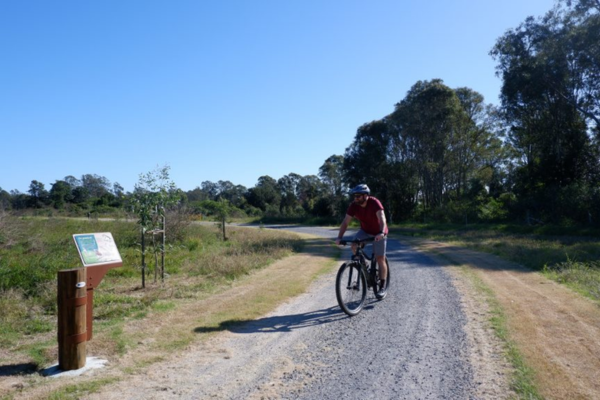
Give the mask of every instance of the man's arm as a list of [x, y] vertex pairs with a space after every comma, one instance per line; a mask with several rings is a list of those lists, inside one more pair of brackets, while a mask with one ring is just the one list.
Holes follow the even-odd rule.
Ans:
[[341, 239], [342, 239], [345, 232], [349, 224], [353, 217], [347, 214], [346, 215], [341, 225], [340, 226], [338, 236], [336, 240], [336, 244], [338, 244], [338, 246]]
[[383, 210], [378, 210], [376, 213], [380, 228], [380, 234], [376, 235], [375, 240], [380, 240], [385, 237], [385, 233], [387, 229], [387, 224], [385, 214]]

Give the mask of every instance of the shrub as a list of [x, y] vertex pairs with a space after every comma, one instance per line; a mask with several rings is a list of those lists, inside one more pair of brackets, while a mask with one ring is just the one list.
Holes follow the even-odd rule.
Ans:
[[503, 202], [492, 197], [487, 199], [487, 201], [479, 205], [477, 209], [477, 216], [481, 222], [488, 222], [505, 220], [508, 215], [508, 211], [505, 206]]

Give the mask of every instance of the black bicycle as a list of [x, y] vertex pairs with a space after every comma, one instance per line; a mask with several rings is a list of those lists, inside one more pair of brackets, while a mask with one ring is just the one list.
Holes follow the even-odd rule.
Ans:
[[384, 291], [380, 291], [379, 267], [373, 252], [369, 258], [365, 252], [364, 247], [366, 243], [375, 241], [372, 237], [364, 240], [340, 241], [340, 245], [346, 245], [350, 243], [357, 243], [357, 250], [356, 254], [352, 256], [352, 260], [342, 265], [337, 273], [336, 282], [336, 296], [339, 304], [342, 309], [347, 315], [352, 316], [356, 315], [361, 311], [364, 306], [368, 289], [372, 288], [376, 298], [381, 301], [386, 297], [389, 286], [390, 278], [390, 266], [386, 256], [386, 262], [388, 269]]

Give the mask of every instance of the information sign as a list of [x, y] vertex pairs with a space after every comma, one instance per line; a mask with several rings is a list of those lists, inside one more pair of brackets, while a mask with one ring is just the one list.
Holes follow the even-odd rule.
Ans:
[[88, 266], [110, 264], [122, 262], [121, 256], [115, 243], [111, 233], [107, 232], [100, 233], [78, 234], [73, 235], [74, 240], [84, 266]]

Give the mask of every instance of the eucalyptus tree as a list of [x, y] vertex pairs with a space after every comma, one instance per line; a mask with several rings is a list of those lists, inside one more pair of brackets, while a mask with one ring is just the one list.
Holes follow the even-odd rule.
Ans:
[[344, 181], [344, 157], [340, 155], [332, 155], [326, 159], [324, 163], [319, 169], [319, 176], [324, 184], [325, 188], [325, 196], [329, 202], [329, 211], [331, 216], [342, 217], [345, 210], [344, 207], [344, 203], [346, 191], [346, 185]]
[[419, 81], [411, 88], [404, 99], [396, 105], [394, 112], [389, 116], [391, 128], [396, 131], [401, 144], [396, 146], [400, 151], [404, 152], [402, 157], [413, 160], [419, 179], [421, 201], [426, 208], [435, 208], [442, 205], [444, 193], [447, 189], [451, 164], [451, 159], [449, 153], [452, 138], [456, 133], [457, 127], [463, 116], [464, 112], [455, 91], [443, 84], [443, 80], [435, 79], [431, 81]]
[[90, 194], [87, 188], [86, 188], [82, 186], [78, 186], [72, 189], [73, 200], [73, 204], [74, 203], [80, 206], [85, 207], [85, 205], [88, 201], [90, 198]]
[[123, 186], [117, 182], [113, 183], [112, 192], [115, 196], [120, 198], [124, 196], [125, 194], [125, 190]]
[[10, 193], [0, 188], [0, 212], [11, 209], [11, 198]]
[[300, 203], [305, 210], [310, 213], [313, 213], [314, 208], [318, 200], [323, 194], [325, 191], [325, 184], [315, 175], [307, 175], [301, 177], [296, 187], [296, 195]]
[[343, 168], [346, 181], [351, 188], [360, 183], [366, 183], [377, 192], [381, 192], [385, 185], [385, 171], [388, 167], [390, 163], [389, 156], [392, 139], [386, 119], [383, 119], [365, 124], [358, 128], [357, 132], [351, 145], [346, 149], [343, 160]]
[[246, 194], [246, 199], [250, 205], [257, 208], [270, 215], [275, 215], [279, 214], [279, 210], [281, 199], [281, 195], [276, 180], [269, 176], [261, 176], [258, 180], [257, 184], [252, 188], [250, 188]]
[[109, 180], [105, 177], [94, 174], [83, 174], [81, 180], [81, 184], [87, 191], [91, 197], [96, 198], [100, 198], [104, 195], [111, 192], [111, 185]]
[[395, 132], [387, 117], [380, 120], [370, 122], [359, 127], [352, 143], [345, 151], [343, 167], [346, 181], [351, 187], [361, 183], [368, 184], [372, 192], [383, 202], [389, 221], [393, 223], [395, 215], [400, 218], [408, 217], [414, 207], [416, 196], [416, 189], [413, 176], [408, 163], [403, 163], [396, 150], [398, 142]]
[[[133, 208], [138, 217], [138, 223], [140, 227], [141, 237], [142, 258], [141, 265], [142, 287], [145, 287], [146, 265], [145, 261], [146, 249], [145, 240], [146, 234], [154, 231], [162, 233], [162, 244], [157, 244], [154, 240], [155, 235], [153, 233], [153, 250], [155, 257], [161, 251], [164, 261], [165, 243], [165, 214], [167, 209], [171, 206], [176, 204], [180, 198], [180, 193], [175, 184], [170, 180], [169, 173], [170, 167], [164, 166], [144, 174], [140, 174], [138, 183], [136, 183], [133, 195]], [[164, 262], [163, 262], [162, 275], [164, 279]]]
[[13, 209], [19, 210], [24, 209], [28, 207], [29, 197], [29, 195], [19, 192], [21, 191], [16, 190], [12, 190], [10, 191], [11, 201], [11, 205]]
[[67, 175], [63, 180], [71, 187], [71, 190], [75, 189], [77, 187], [82, 185], [82, 184], [81, 180], [78, 179], [71, 175]]
[[186, 192], [187, 200], [190, 202], [199, 202], [205, 200], [207, 200], [207, 196], [205, 192], [199, 187], [197, 187], [194, 189]]
[[232, 191], [235, 186], [232, 182], [227, 180], [228, 181], [219, 180], [216, 184], [216, 189], [217, 191], [216, 198], [223, 198], [226, 194], [227, 193]]
[[71, 203], [74, 199], [71, 187], [66, 181], [62, 180], [57, 180], [52, 186], [49, 195], [51, 202], [54, 207], [58, 209], [62, 209], [67, 203]]
[[[509, 31], [498, 40], [491, 53], [498, 63], [497, 72], [502, 79], [501, 100], [503, 113], [510, 126], [508, 139], [517, 152], [516, 189], [522, 200], [542, 214], [553, 219], [568, 214], [572, 217], [581, 218], [581, 209], [586, 207], [586, 195], [576, 196], [574, 191], [587, 192], [598, 184], [598, 151], [597, 144], [600, 96], [600, 53], [599, 49], [600, 27], [598, 1], [564, 1], [541, 18], [530, 17], [516, 28]], [[582, 200], [577, 205], [573, 204], [572, 199], [578, 197]]]
[[280, 212], [284, 215], [294, 216], [300, 204], [297, 196], [298, 186], [302, 177], [295, 173], [291, 173], [278, 179], [277, 184], [281, 195]]
[[563, 96], [567, 97], [587, 119], [590, 127], [594, 132], [596, 136], [600, 135], [600, 0], [561, 0], [567, 6], [558, 24], [562, 24], [567, 32], [566, 39], [569, 50], [569, 59], [570, 67], [579, 78], [580, 82], [576, 91], [564, 92]]
[[110, 200], [109, 205], [114, 208], [119, 208], [123, 207], [127, 199], [124, 187], [120, 183], [116, 182], [112, 184], [112, 190], [104, 196]]
[[246, 203], [245, 195], [247, 191], [246, 187], [242, 185], [236, 185], [229, 181], [218, 181], [218, 198], [227, 200], [231, 205], [237, 208], [243, 208]]
[[30, 196], [29, 199], [29, 207], [35, 208], [39, 208], [43, 206], [49, 202], [49, 194], [45, 187], [43, 183], [36, 180], [32, 180], [30, 184], [28, 192]]
[[[499, 159], [504, 155], [496, 110], [491, 105], [485, 104], [483, 96], [470, 88], [451, 89], [439, 79], [429, 81], [420, 81], [413, 85], [403, 100], [396, 104], [394, 112], [383, 119], [363, 126], [356, 135], [355, 141], [346, 153], [348, 163], [357, 165], [359, 169], [369, 171], [371, 181], [389, 200], [391, 210], [401, 219], [411, 215], [418, 203], [425, 212], [446, 208], [440, 215], [450, 215], [446, 207], [451, 203], [466, 212], [470, 206], [467, 198], [475, 181], [478, 187], [489, 186], [494, 180], [499, 181], [503, 164]], [[348, 164], [348, 173], [360, 176], [358, 171], [353, 172]], [[364, 159], [365, 165], [359, 163]]]
[[451, 181], [452, 188], [459, 199], [468, 188], [468, 183], [475, 178], [487, 186], [491, 182], [494, 169], [499, 167], [497, 158], [501, 154], [501, 138], [497, 135], [498, 131], [494, 131], [494, 109], [492, 105], [486, 105], [481, 94], [467, 87], [454, 89], [464, 112], [458, 114], [456, 130], [450, 139], [452, 168], [453, 174]]
[[209, 200], [217, 200], [219, 192], [219, 185], [216, 183], [209, 181], [203, 181], [201, 185], [202, 190], [206, 195]]

